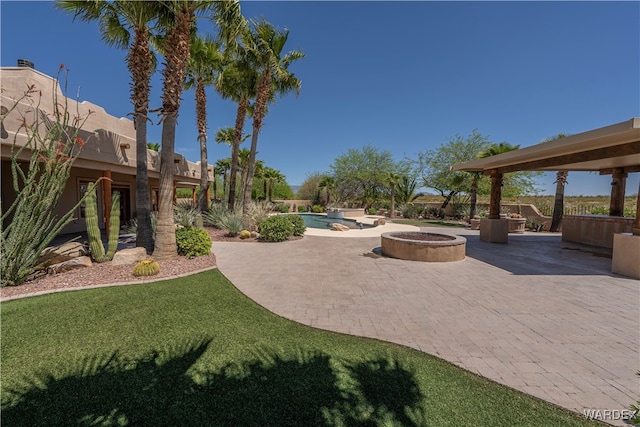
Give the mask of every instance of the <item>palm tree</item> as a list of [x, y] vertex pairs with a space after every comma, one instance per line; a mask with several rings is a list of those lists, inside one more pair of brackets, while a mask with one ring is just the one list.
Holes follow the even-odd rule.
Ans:
[[150, 86], [151, 76], [155, 68], [155, 58], [149, 46], [152, 36], [152, 28], [158, 17], [159, 11], [158, 4], [154, 2], [106, 1], [58, 1], [56, 5], [60, 9], [74, 13], [76, 18], [86, 21], [98, 21], [103, 40], [109, 45], [128, 50], [126, 58], [132, 80], [131, 89], [131, 98], [134, 108], [133, 116], [136, 133], [136, 217], [137, 221], [136, 246], [145, 248], [149, 255], [154, 251], [153, 231], [151, 221], [151, 207], [147, 163], [147, 128]]
[[400, 181], [398, 182], [396, 194], [396, 202], [401, 205], [406, 204], [415, 200], [419, 196], [415, 192], [417, 186], [417, 182], [415, 178], [410, 177], [406, 175], [402, 175]]
[[[494, 143], [488, 146], [485, 150], [478, 153], [478, 158], [485, 158], [519, 149], [519, 145], [514, 145], [504, 142], [499, 143]], [[477, 197], [478, 181], [480, 180], [482, 172], [469, 172], [473, 175], [470, 192], [470, 207], [469, 222], [475, 217], [477, 208]]]
[[268, 180], [268, 200], [273, 203], [273, 188], [275, 183], [284, 181], [286, 179], [284, 175], [278, 170], [270, 167], [266, 167], [263, 176], [266, 183]]
[[[552, 222], [549, 231], [556, 232], [560, 230], [562, 222], [562, 218], [564, 210], [564, 188], [567, 183], [568, 171], [564, 170], [561, 170], [557, 172], [555, 184], [556, 184], [556, 188], [554, 202], [554, 207], [552, 217]], [[541, 142], [547, 142], [567, 137], [569, 135], [562, 133], [560, 133], [555, 136], [544, 140]]]
[[324, 188], [326, 193], [326, 206], [330, 205], [331, 194], [336, 187], [335, 177], [328, 175], [324, 175], [320, 181], [318, 185], [319, 188]]
[[[257, 159], [254, 173], [254, 177], [263, 181], [263, 190], [265, 190], [266, 190], [266, 179], [265, 181], [264, 176], [265, 168], [264, 161], [260, 160], [258, 160]], [[264, 194], [265, 200], [267, 196], [266, 191], [264, 191]], [[253, 188], [252, 190], [252, 195], [253, 193]]]
[[401, 178], [399, 174], [391, 172], [388, 172], [386, 175], [385, 180], [390, 189], [390, 218], [395, 218], [395, 198], [396, 188], [399, 183]]
[[198, 201], [198, 207], [202, 212], [208, 207], [207, 194], [209, 186], [208, 167], [207, 144], [207, 119], [206, 106], [207, 100], [205, 87], [213, 84], [216, 74], [222, 70], [222, 57], [219, 44], [211, 40], [198, 37], [194, 37], [191, 48], [191, 55], [187, 65], [187, 77], [185, 83], [185, 89], [195, 88], [196, 110], [197, 124], [201, 158], [200, 165], [201, 169], [200, 186], [200, 191]]
[[302, 82], [292, 73], [288, 70], [289, 65], [294, 61], [304, 57], [304, 53], [295, 50], [283, 55], [283, 49], [289, 34], [288, 30], [280, 31], [267, 21], [263, 19], [253, 23], [253, 29], [245, 39], [250, 56], [252, 67], [259, 75], [256, 92], [253, 116], [252, 135], [247, 180], [243, 202], [243, 215], [247, 215], [251, 198], [251, 188], [255, 166], [258, 138], [267, 109], [267, 103], [271, 101], [276, 93], [282, 96], [294, 90], [298, 96]]
[[[222, 196], [223, 200], [226, 192], [227, 186], [227, 174], [230, 169], [231, 161], [229, 157], [224, 159], [220, 159], [216, 161], [215, 168], [215, 173], [221, 175], [223, 179], [223, 187]], [[214, 186], [216, 181], [214, 179]], [[216, 193], [215, 191], [214, 189], [214, 193]]]
[[[236, 197], [236, 176], [238, 173], [238, 154], [240, 150], [240, 145], [251, 135], [247, 134], [241, 135], [241, 137], [236, 139], [235, 135], [236, 129], [229, 127], [225, 128], [219, 129], [216, 132], [216, 142], [219, 144], [223, 142], [231, 146], [231, 157], [229, 160], [229, 166], [231, 170], [229, 177], [229, 193], [227, 201], [230, 210], [235, 209]], [[242, 118], [240, 128], [244, 127], [244, 117], [247, 113], [246, 106], [243, 110], [240, 102], [238, 105], [238, 116], [242, 114]], [[238, 118], [236, 116], [236, 126], [238, 123]]]
[[[231, 160], [230, 188], [235, 188], [236, 182], [236, 176], [238, 168], [238, 156], [241, 144], [249, 135], [243, 134], [244, 125], [247, 114], [250, 99], [254, 96], [257, 76], [254, 70], [250, 67], [245, 50], [236, 49], [233, 53], [233, 59], [229, 66], [223, 71], [217, 84], [218, 93], [225, 99], [231, 99], [237, 103], [235, 126], [229, 134], [231, 138], [232, 153]], [[228, 206], [230, 210], [235, 209], [235, 199], [236, 195], [234, 191], [229, 192]]]
[[156, 247], [154, 253], [155, 257], [160, 260], [172, 258], [177, 255], [177, 249], [173, 214], [174, 162], [174, 151], [176, 126], [190, 53], [192, 38], [191, 34], [195, 27], [196, 12], [206, 12], [211, 10], [215, 3], [211, 0], [196, 2], [185, 0], [175, 0], [168, 2], [163, 2], [163, 13], [161, 22], [166, 30], [166, 34], [162, 43], [162, 50], [165, 58], [163, 74], [163, 89], [161, 113], [162, 119], [162, 132], [159, 195], [159, 206], [156, 230]]

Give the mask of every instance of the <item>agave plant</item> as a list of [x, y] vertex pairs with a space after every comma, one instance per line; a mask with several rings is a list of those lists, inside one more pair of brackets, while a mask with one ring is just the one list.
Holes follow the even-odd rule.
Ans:
[[203, 217], [204, 225], [218, 228], [222, 228], [221, 223], [222, 219], [229, 213], [226, 203], [212, 203], [210, 208], [203, 212]]
[[234, 213], [230, 212], [221, 219], [219, 223], [220, 228], [227, 231], [229, 236], [235, 237], [243, 230], [245, 229], [245, 221], [243, 216], [239, 213]]
[[190, 202], [180, 202], [174, 206], [174, 220], [175, 224], [183, 227], [187, 227], [195, 225], [196, 218], [199, 212], [196, 206], [195, 206]]

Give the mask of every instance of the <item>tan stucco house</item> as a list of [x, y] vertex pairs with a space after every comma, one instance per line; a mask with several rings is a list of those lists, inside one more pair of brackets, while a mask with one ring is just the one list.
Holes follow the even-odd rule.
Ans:
[[[135, 217], [136, 187], [135, 183], [136, 167], [135, 132], [133, 121], [127, 118], [117, 118], [110, 115], [100, 106], [86, 101], [80, 102], [64, 97], [54, 79], [31, 67], [0, 67], [0, 101], [3, 112], [10, 108], [22, 96], [29, 85], [34, 85], [41, 94], [39, 109], [45, 113], [53, 113], [53, 89], [58, 87], [58, 103], [67, 101], [69, 113], [88, 117], [79, 135], [86, 142], [74, 164], [72, 172], [57, 209], [61, 215], [76, 204], [89, 183], [101, 177], [111, 178], [102, 181], [98, 191], [99, 222], [104, 227], [111, 197], [104, 198], [109, 189], [121, 193], [121, 223]], [[26, 136], [19, 126], [23, 115], [34, 114], [29, 103], [21, 102], [17, 109], [11, 112], [4, 118], [0, 140], [1, 152], [0, 176], [2, 205], [8, 207], [17, 198], [12, 183], [10, 162], [13, 143], [20, 146], [25, 144]], [[175, 154], [174, 186], [192, 188], [194, 192], [200, 181], [200, 165], [186, 160], [183, 156]], [[157, 209], [160, 156], [158, 152], [147, 150], [148, 175], [153, 209]], [[74, 233], [86, 230], [86, 225], [83, 208], [78, 208], [73, 220], [62, 233]], [[21, 157], [28, 161], [30, 152]], [[214, 179], [211, 171], [208, 179]]]

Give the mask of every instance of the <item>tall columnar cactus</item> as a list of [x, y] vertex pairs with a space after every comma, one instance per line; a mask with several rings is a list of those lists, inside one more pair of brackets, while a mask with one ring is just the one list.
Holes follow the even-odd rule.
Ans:
[[86, 222], [91, 256], [98, 263], [112, 260], [117, 249], [120, 224], [120, 196], [118, 192], [113, 192], [110, 222], [110, 228], [108, 246], [108, 250], [106, 254], [104, 248], [101, 238], [101, 232], [98, 225], [97, 198], [95, 188], [88, 193], [85, 203]]

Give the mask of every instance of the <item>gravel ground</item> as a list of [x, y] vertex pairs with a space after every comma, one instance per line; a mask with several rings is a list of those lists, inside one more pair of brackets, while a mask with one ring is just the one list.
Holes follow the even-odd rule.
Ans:
[[196, 272], [216, 267], [215, 248], [215, 241], [236, 241], [245, 244], [259, 242], [253, 238], [243, 240], [238, 237], [226, 237], [224, 231], [211, 228], [206, 228], [214, 242], [212, 254], [189, 259], [185, 257], [180, 256], [175, 259], [166, 261], [159, 261], [160, 273], [155, 276], [139, 278], [132, 275], [133, 265], [114, 265], [110, 262], [100, 263], [93, 263], [93, 267], [81, 268], [57, 274], [47, 275], [31, 281], [26, 282], [18, 286], [4, 287], [0, 288], [0, 300], [4, 301], [21, 297], [64, 290], [84, 288], [110, 284], [143, 283], [187, 275]]

